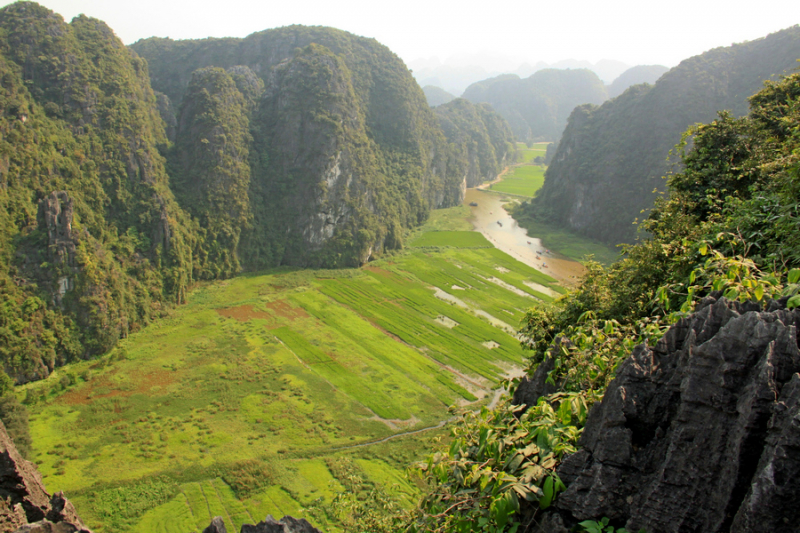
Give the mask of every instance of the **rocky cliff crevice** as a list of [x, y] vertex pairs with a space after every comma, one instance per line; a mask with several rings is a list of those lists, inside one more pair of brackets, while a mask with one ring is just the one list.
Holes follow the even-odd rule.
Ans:
[[630, 531], [665, 532], [796, 532], [800, 510], [794, 503], [800, 498], [800, 423], [800, 351], [798, 347], [799, 310], [785, 310], [785, 300], [771, 302], [766, 308], [708, 297], [696, 313], [674, 325], [654, 347], [639, 345], [620, 367], [602, 402], [592, 409], [580, 443], [583, 449], [566, 459], [557, 472], [567, 487], [543, 522], [542, 531], [562, 531], [580, 521], [608, 517], [611, 523]]
[[59, 492], [51, 497], [44, 488], [41, 476], [33, 463], [23, 459], [10, 439], [1, 421], [0, 423], [0, 533], [76, 533], [91, 533], [81, 522], [72, 504]]

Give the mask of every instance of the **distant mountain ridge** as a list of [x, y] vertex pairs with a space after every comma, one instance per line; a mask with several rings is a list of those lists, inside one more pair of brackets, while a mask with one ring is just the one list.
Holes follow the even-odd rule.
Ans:
[[609, 98], [614, 98], [620, 95], [630, 86], [643, 83], [653, 84], [665, 73], [670, 69], [661, 65], [638, 65], [625, 71], [608, 86], [608, 94]]
[[426, 97], [428, 104], [432, 107], [447, 103], [455, 99], [457, 97], [452, 94], [439, 87], [431, 85], [427, 85], [423, 87], [423, 91]]
[[415, 77], [421, 86], [432, 85], [439, 87], [455, 95], [462, 96], [469, 85], [504, 74], [514, 74], [524, 79], [538, 71], [548, 69], [586, 69], [594, 71], [604, 83], [609, 84], [631, 66], [619, 61], [605, 59], [594, 63], [585, 60], [567, 59], [549, 63], [543, 61], [529, 62], [515, 61], [505, 56], [491, 57], [464, 55], [441, 62], [437, 59], [428, 60], [418, 59], [410, 62], [409, 66], [413, 71]]
[[462, 97], [475, 103], [488, 103], [504, 118], [508, 121], [518, 141], [542, 140], [555, 141], [560, 137], [570, 113], [576, 106], [588, 103], [599, 104], [607, 100], [607, 89], [595, 73], [587, 69], [567, 70], [546, 69], [538, 71], [524, 80], [513, 74], [507, 74], [472, 84], [464, 93]]
[[758, 91], [766, 79], [774, 79], [797, 68], [797, 60], [800, 56], [800, 26], [794, 26], [754, 41], [714, 49], [686, 60], [660, 77], [656, 85], [636, 85], [627, 89], [622, 95], [601, 105], [583, 105], [573, 111], [546, 175], [545, 183], [539, 194], [525, 209], [531, 215], [611, 244], [632, 241], [635, 236], [634, 220], [653, 203], [655, 189], [664, 190], [662, 178], [669, 170], [667, 155], [690, 124], [712, 121], [719, 110], [728, 110], [738, 117], [748, 112], [748, 97]]

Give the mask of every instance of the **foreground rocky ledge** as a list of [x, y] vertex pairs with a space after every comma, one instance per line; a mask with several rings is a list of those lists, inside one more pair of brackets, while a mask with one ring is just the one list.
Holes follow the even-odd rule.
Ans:
[[[240, 533], [322, 533], [304, 519], [296, 519], [290, 516], [284, 516], [280, 521], [276, 521], [270, 514], [265, 520], [255, 525], [243, 524]], [[228, 533], [223, 520], [221, 517], [215, 517], [207, 528], [203, 530], [203, 533]]]
[[34, 464], [22, 458], [7, 433], [4, 425], [0, 421], [0, 533], [18, 532], [45, 533], [91, 533], [82, 523], [78, 517], [72, 504], [63, 497], [63, 493], [59, 492], [51, 497], [45, 490], [41, 476]]
[[[796, 532], [800, 521], [800, 351], [798, 347], [799, 310], [785, 310], [785, 300], [770, 302], [767, 308], [708, 297], [694, 314], [671, 327], [655, 347], [638, 346], [619, 369], [602, 402], [591, 411], [580, 443], [582, 449], [566, 459], [557, 472], [568, 488], [540, 523], [541, 532], [565, 532], [578, 521], [608, 517], [614, 525], [631, 531], [696, 533]], [[519, 397], [536, 395], [537, 375]]]

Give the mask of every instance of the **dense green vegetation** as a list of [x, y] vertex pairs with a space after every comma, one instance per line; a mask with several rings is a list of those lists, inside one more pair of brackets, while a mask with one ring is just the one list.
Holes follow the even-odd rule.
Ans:
[[67, 25], [59, 16], [31, 2], [19, 2], [0, 9], [0, 168], [0, 359], [6, 371], [19, 382], [46, 376], [56, 365], [105, 352], [121, 338], [160, 315], [165, 305], [183, 300], [192, 276], [193, 248], [200, 246], [191, 222], [172, 197], [163, 159], [157, 148], [167, 142], [155, 106], [155, 97], [149, 85], [146, 64], [124, 47], [103, 22], [80, 16]]
[[[684, 169], [669, 178], [669, 194], [658, 203], [644, 224], [652, 237], [625, 249], [625, 255], [607, 269], [591, 263], [580, 287], [549, 307], [531, 308], [520, 331], [530, 352], [531, 370], [547, 359], [553, 362], [548, 378], [558, 387], [558, 393], [542, 398], [521, 417], [509, 406], [462, 416], [452, 433], [454, 438], [449, 448], [431, 456], [420, 468], [432, 491], [412, 519], [414, 531], [470, 531], [477, 522], [481, 531], [516, 531], [535, 523], [538, 511], [548, 507], [561, 488], [553, 473], [563, 453], [575, 449], [588, 407], [601, 398], [617, 367], [638, 343], [654, 344], [668, 326], [691, 312], [699, 301], [710, 294], [756, 303], [782, 297], [789, 308], [800, 307], [800, 241], [796, 230], [800, 217], [800, 74], [794, 74], [777, 83], [770, 83], [750, 100], [751, 114], [740, 120], [724, 112], [712, 123], [690, 127], [678, 149]], [[609, 522], [603, 521], [583, 524], [589, 530]]]
[[638, 85], [631, 87], [620, 96], [600, 106], [582, 106], [575, 109], [548, 169], [544, 186], [526, 211], [528, 215], [541, 221], [567, 227], [584, 235], [615, 245], [621, 242], [633, 242], [636, 232], [635, 220], [643, 218], [641, 211], [650, 207], [656, 196], [655, 190], [665, 190], [663, 176], [669, 172], [672, 164], [681, 164], [674, 158], [667, 163], [668, 152], [680, 139], [682, 132], [693, 123], [713, 120], [719, 110], [729, 110], [735, 117], [747, 114], [747, 98], [759, 90], [765, 79], [773, 79], [795, 68], [800, 57], [800, 27], [796, 26], [754, 41], [716, 49], [686, 60], [662, 76], [654, 86]]
[[545, 69], [536, 72], [526, 79], [521, 79], [515, 75], [505, 75], [475, 83], [469, 86], [462, 97], [476, 103], [488, 103], [503, 117], [508, 121], [517, 140], [525, 142], [530, 141], [556, 140], [560, 138], [568, 117], [575, 106], [588, 103], [599, 104], [607, 99], [606, 87], [594, 72], [586, 69], [563, 70]]
[[515, 161], [518, 152], [508, 123], [486, 104], [473, 104], [463, 98], [459, 98], [436, 107], [434, 111], [449, 144], [448, 157], [448, 171], [464, 178], [468, 187], [474, 187], [485, 181], [494, 179], [506, 165]]
[[171, 154], [171, 184], [180, 203], [199, 220], [203, 238], [209, 244], [203, 255], [195, 258], [195, 278], [208, 279], [232, 276], [240, 271], [238, 247], [242, 231], [248, 228], [252, 218], [252, 210], [248, 194], [250, 183], [250, 168], [248, 164], [250, 137], [246, 100], [231, 75], [218, 68], [207, 68], [195, 70], [177, 125], [177, 144]]

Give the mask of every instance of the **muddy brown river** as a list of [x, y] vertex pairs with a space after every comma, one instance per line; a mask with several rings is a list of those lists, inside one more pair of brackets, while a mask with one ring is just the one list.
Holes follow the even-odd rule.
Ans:
[[525, 229], [520, 227], [503, 206], [506, 196], [473, 188], [466, 190], [465, 205], [475, 202], [479, 205], [470, 207], [472, 214], [471, 221], [475, 230], [480, 231], [494, 246], [518, 260], [558, 280], [566, 285], [574, 284], [583, 272], [583, 266], [579, 263], [545, 250], [538, 238], [528, 235]]

